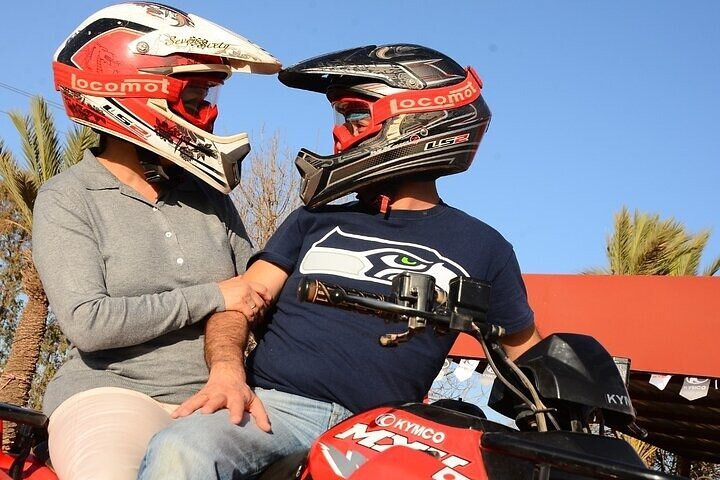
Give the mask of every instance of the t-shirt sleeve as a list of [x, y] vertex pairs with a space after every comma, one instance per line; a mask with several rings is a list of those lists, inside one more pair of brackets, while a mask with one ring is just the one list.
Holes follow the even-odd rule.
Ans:
[[491, 296], [487, 319], [488, 323], [496, 324], [503, 327], [508, 334], [516, 333], [532, 326], [534, 322], [534, 314], [528, 303], [527, 293], [518, 262], [513, 249], [509, 246], [509, 251], [497, 274], [491, 281]]
[[290, 214], [271, 237], [263, 249], [251, 257], [248, 263], [248, 267], [255, 261], [261, 259], [273, 263], [287, 272], [293, 271], [298, 260], [304, 237], [303, 220], [307, 220], [307, 215], [304, 209], [301, 207]]

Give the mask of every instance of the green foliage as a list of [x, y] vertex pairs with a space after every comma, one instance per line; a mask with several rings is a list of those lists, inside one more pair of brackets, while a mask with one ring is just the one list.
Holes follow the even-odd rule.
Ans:
[[[615, 215], [615, 224], [614, 231], [607, 244], [607, 255], [610, 267], [589, 270], [584, 273], [624, 275], [698, 275], [702, 255], [710, 237], [710, 230], [704, 230], [696, 234], [688, 233], [683, 224], [673, 219], [661, 220], [658, 214], [648, 214], [637, 211], [631, 216], [627, 208], [623, 207], [621, 211]], [[720, 255], [701, 273], [706, 276], [714, 275], [720, 271]]]
[[60, 146], [56, 128], [47, 104], [41, 97], [33, 97], [30, 104], [30, 113], [26, 115], [16, 112], [10, 112], [9, 115], [19, 134], [24, 162], [20, 162], [11, 151], [6, 148], [4, 142], [0, 139], [0, 176], [18, 212], [18, 223], [29, 235], [32, 224], [32, 209], [40, 186], [53, 176], [81, 159], [83, 150], [97, 143], [97, 135], [87, 127], [73, 129], [68, 133], [65, 148]]

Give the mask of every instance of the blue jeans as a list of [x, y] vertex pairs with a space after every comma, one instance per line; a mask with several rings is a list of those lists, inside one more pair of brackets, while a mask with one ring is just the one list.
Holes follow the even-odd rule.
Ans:
[[271, 423], [272, 434], [261, 431], [247, 413], [239, 426], [230, 422], [227, 409], [209, 415], [197, 413], [175, 421], [152, 438], [140, 467], [138, 480], [204, 480], [214, 478], [221, 480], [251, 479], [273, 462], [287, 455], [309, 447], [318, 436], [335, 424], [351, 415], [350, 411], [337, 404], [318, 401], [287, 393], [257, 388], [255, 392], [265, 406]]

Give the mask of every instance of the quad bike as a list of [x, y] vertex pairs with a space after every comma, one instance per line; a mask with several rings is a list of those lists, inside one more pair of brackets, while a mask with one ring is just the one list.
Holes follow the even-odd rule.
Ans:
[[473, 278], [459, 277], [451, 281], [448, 293], [438, 289], [432, 276], [407, 272], [393, 277], [391, 294], [386, 296], [328, 284], [306, 277], [299, 286], [298, 295], [301, 300], [378, 315], [388, 321], [407, 322], [406, 332], [380, 337], [380, 345], [398, 348], [418, 330], [431, 327], [439, 334], [461, 332], [473, 335], [481, 344], [489, 364], [497, 376], [488, 404], [498, 412], [514, 419], [519, 430], [488, 420], [479, 407], [456, 400], [441, 400], [432, 404], [408, 403], [383, 406], [359, 413], [334, 426], [316, 440], [307, 452], [298, 452], [275, 463], [263, 474], [262, 479], [341, 480], [402, 479], [451, 480], [569, 480], [592, 479], [667, 480], [677, 477], [648, 469], [629, 444], [623, 440], [602, 434], [609, 427], [642, 433], [634, 425], [635, 414], [624, 382], [611, 356], [593, 337], [576, 334], [554, 334], [545, 338], [513, 362], [506, 355], [501, 345], [503, 329], [485, 322], [491, 286]]
[[[299, 299], [376, 315], [390, 321], [408, 323], [406, 332], [381, 336], [380, 345], [398, 348], [420, 330], [431, 327], [440, 335], [450, 332], [463, 332], [474, 336], [482, 346], [489, 364], [497, 376], [488, 404], [497, 411], [515, 420], [518, 430], [487, 419], [477, 406], [449, 398], [432, 403], [401, 403], [378, 407], [352, 416], [321, 435], [308, 450], [289, 455], [270, 466], [262, 475], [260, 480], [372, 480], [395, 479], [454, 480], [572, 480], [595, 479], [666, 480], [680, 478], [648, 469], [626, 441], [602, 435], [606, 428], [633, 429], [635, 415], [626, 386], [611, 356], [593, 337], [575, 334], [552, 334], [512, 362], [501, 347], [502, 328], [485, 323], [491, 287], [473, 278], [459, 277], [451, 281], [448, 293], [437, 287], [432, 276], [407, 272], [394, 276], [390, 295], [379, 295], [304, 278], [298, 288]], [[39, 447], [45, 445], [47, 418], [37, 411], [0, 404], [0, 418], [19, 424], [19, 452], [0, 455], [0, 479], [58, 480], [44, 462], [48, 457]]]

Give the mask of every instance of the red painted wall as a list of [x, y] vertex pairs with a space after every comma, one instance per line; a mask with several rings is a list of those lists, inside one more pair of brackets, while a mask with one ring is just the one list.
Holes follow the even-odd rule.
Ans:
[[[631, 358], [631, 370], [705, 377], [720, 377], [720, 277], [634, 276], [525, 274], [524, 278], [528, 290], [529, 300], [535, 314], [537, 326], [544, 336], [554, 332], [572, 332], [588, 334], [598, 339], [612, 355]], [[483, 357], [479, 347], [473, 339], [463, 335], [454, 346], [450, 354], [463, 357]]]

